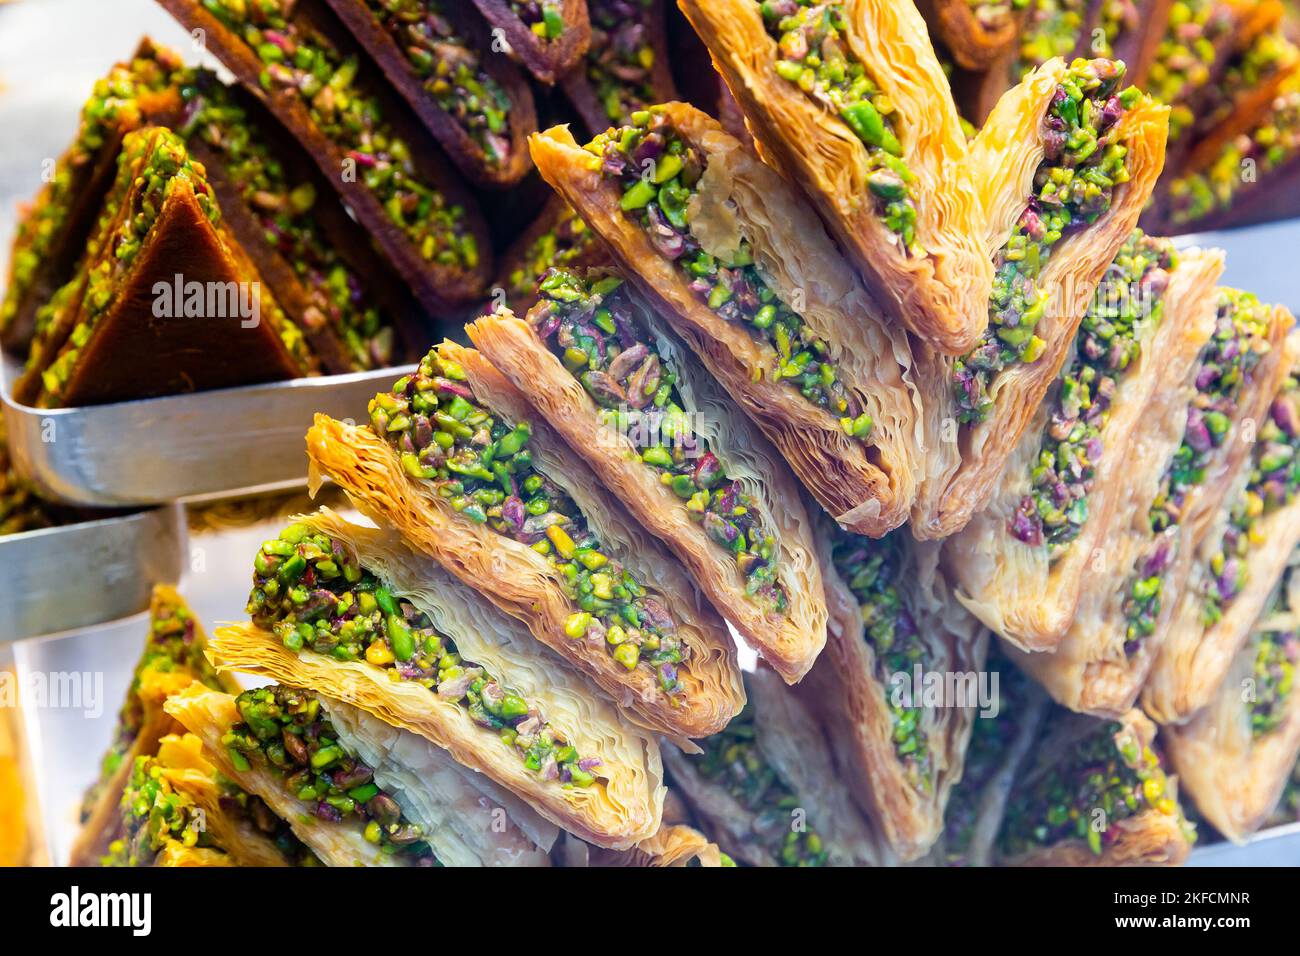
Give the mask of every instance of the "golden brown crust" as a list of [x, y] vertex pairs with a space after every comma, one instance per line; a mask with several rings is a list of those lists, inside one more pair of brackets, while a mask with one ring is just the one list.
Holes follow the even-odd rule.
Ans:
[[[1211, 703], [1279, 579], [1300, 542], [1300, 502], [1294, 502], [1260, 518], [1252, 525], [1251, 538], [1260, 537], [1243, 559], [1245, 583], [1217, 622], [1205, 627], [1203, 612], [1206, 593], [1215, 586], [1208, 563], [1220, 549], [1223, 536], [1252, 472], [1252, 461], [1245, 462], [1203, 535], [1165, 637], [1143, 687], [1142, 706], [1156, 722], [1180, 724]], [[1285, 365], [1293, 371], [1300, 356], [1300, 335], [1293, 333], [1287, 339]]]
[[685, 825], [665, 825], [655, 834], [624, 853], [594, 849], [588, 854], [587, 865], [594, 867], [686, 867], [694, 863], [702, 867], [713, 868], [722, 867], [721, 850], [697, 830]]
[[[924, 482], [912, 514], [914, 535], [925, 540], [953, 535], [987, 505], [1004, 466], [1063, 365], [1098, 282], [1133, 229], [1163, 167], [1169, 109], [1143, 97], [1121, 120], [1119, 139], [1127, 145], [1130, 180], [1116, 188], [1111, 208], [1096, 222], [1066, 238], [1056, 247], [1038, 282], [1050, 297], [1046, 313], [1034, 331], [1047, 343], [1043, 354], [1032, 364], [1020, 363], [997, 374], [988, 391], [994, 407], [983, 422], [956, 427], [951, 377], [956, 360], [930, 355], [918, 355], [918, 373], [927, 402], [930, 433], [956, 430], [961, 462], [951, 472]], [[1042, 116], [1068, 67], [1059, 58], [1050, 61], [1005, 95], [972, 146], [968, 162], [980, 187], [987, 217], [986, 253], [990, 260], [1005, 245], [1033, 192], [1033, 178], [1044, 156]]]
[[[100, 785], [98, 796], [86, 817], [70, 852], [69, 866], [95, 866], [107, 852], [109, 843], [119, 835], [121, 825], [119, 803], [137, 757], [154, 755], [158, 752], [159, 742], [165, 735], [178, 733], [183, 729], [164, 710], [165, 700], [197, 681], [196, 675], [186, 668], [165, 670], [148, 667], [140, 673], [138, 686], [128, 692], [138, 697], [142, 713], [141, 726], [113, 774]], [[208, 638], [202, 625], [178, 591], [171, 585], [157, 584], [151, 594], [150, 622], [158, 617], [163, 609], [183, 608], [194, 623], [193, 645], [200, 649], [208, 645]], [[238, 692], [238, 686], [231, 676], [220, 676], [218, 680], [226, 691]]]
[[[1186, 364], [1182, 388], [1168, 386], [1155, 392], [1132, 438], [1123, 473], [1128, 476], [1124, 497], [1117, 501], [1101, 573], [1085, 576], [1072, 624], [1053, 654], [1026, 654], [1008, 645], [1007, 653], [1065, 707], [1104, 717], [1119, 717], [1133, 705], [1168, 632], [1195, 553], [1251, 446], [1243, 437], [1243, 423], [1261, 420], [1287, 368], [1282, 360], [1284, 340], [1292, 321], [1285, 309], [1275, 308], [1268, 336], [1270, 350], [1255, 368], [1254, 379], [1240, 398], [1227, 441], [1220, 446], [1206, 468], [1206, 479], [1189, 493], [1170, 546], [1175, 550], [1172, 565], [1164, 573], [1160, 613], [1153, 631], [1131, 655], [1125, 651], [1124, 605], [1129, 581], [1154, 541], [1148, 515], [1170, 460], [1183, 441], [1187, 406], [1196, 392], [1192, 380], [1198, 365], [1194, 358]], [[1212, 320], [1201, 332], [1203, 344], [1213, 332]]]
[[[927, 790], [916, 788], [895, 748], [890, 700], [895, 684], [882, 680], [874, 650], [865, 638], [862, 608], [831, 562], [831, 533], [819, 535], [830, 618], [828, 648], [799, 691], [818, 712], [830, 736], [841, 772], [848, 778], [855, 802], [866, 812], [891, 849], [904, 863], [922, 857], [940, 837], [948, 794], [960, 778], [977, 707], [925, 707], [920, 710], [919, 724], [931, 747], [934, 771]], [[917, 638], [928, 650], [924, 671], [969, 674], [981, 672], [987, 652], [987, 632], [956, 601], [940, 564], [938, 545], [912, 541], [901, 531], [895, 544], [906, 551], [896, 585], [917, 627]]]
[[711, 433], [704, 436], [726, 471], [762, 509], [762, 526], [776, 538], [778, 581], [790, 602], [786, 613], [766, 610], [745, 592], [745, 583], [733, 556], [711, 539], [683, 506], [682, 500], [642, 462], [628, 436], [603, 424], [596, 403], [527, 324], [507, 311], [480, 319], [466, 328], [476, 347], [531, 400], [541, 414], [643, 526], [668, 545], [712, 604], [789, 684], [801, 679], [825, 645], [826, 615], [821, 574], [815, 555], [812, 523], [800, 500], [796, 483], [777, 454], [737, 410], [683, 346], [642, 312], [642, 321], [661, 345], [659, 352], [678, 376], [678, 389], [689, 396], [684, 411], [705, 423]]
[[959, 586], [958, 599], [988, 626], [1024, 651], [1050, 651], [1060, 642], [1073, 619], [1083, 581], [1108, 540], [1111, 515], [1128, 482], [1124, 463], [1131, 433], [1138, 426], [1154, 389], [1183, 380], [1185, 364], [1195, 357], [1204, 339], [1200, 332], [1212, 322], [1215, 305], [1214, 289], [1222, 269], [1222, 252], [1191, 249], [1180, 252], [1163, 299], [1160, 323], [1140, 334], [1141, 354], [1124, 376], [1112, 400], [1108, 417], [1099, 435], [1104, 449], [1089, 492], [1089, 517], [1076, 539], [1054, 556], [1045, 545], [1028, 545], [1012, 535], [1008, 527], [1022, 498], [1029, 490], [1031, 469], [1037, 464], [1054, 392], [1050, 392], [1008, 460], [991, 503], [960, 532], [944, 542], [944, 561]]
[[348, 702], [391, 725], [415, 732], [449, 753], [457, 762], [513, 791], [547, 819], [599, 845], [623, 849], [657, 829], [663, 792], [658, 747], [652, 735], [625, 724], [615, 710], [548, 652], [534, 644], [525, 629], [487, 604], [476, 592], [454, 581], [435, 561], [407, 551], [396, 532], [360, 527], [326, 511], [298, 519], [356, 551], [362, 565], [430, 617], [438, 628], [455, 642], [459, 652], [538, 706], [547, 721], [585, 757], [600, 759], [596, 786], [567, 788], [528, 769], [513, 746], [478, 726], [465, 708], [414, 683], [390, 680], [386, 672], [361, 661], [341, 662], [310, 651], [290, 652], [277, 637], [249, 624], [220, 628], [211, 646], [211, 657], [220, 668], [254, 674]]
[[847, 124], [776, 73], [777, 45], [766, 31], [758, 4], [745, 0], [680, 0], [679, 4], [711, 52], [715, 64], [747, 118], [760, 153], [788, 182], [800, 184], [877, 296], [880, 306], [926, 343], [947, 354], [961, 354], [973, 347], [988, 321], [986, 304], [993, 277], [991, 263], [979, 247], [980, 205], [977, 189], [964, 162], [966, 142], [946, 78], [931, 45], [924, 21], [913, 5], [890, 0], [845, 0], [846, 45], [896, 107], [903, 160], [916, 178], [918, 255], [907, 254], [877, 212], [867, 184], [868, 149]]
[[880, 321], [870, 297], [816, 219], [783, 181], [705, 114], [683, 103], [665, 106], [674, 130], [706, 156], [709, 163], [691, 208], [692, 225], [720, 248], [747, 237], [765, 277], [786, 303], [803, 302], [802, 316], [814, 335], [826, 342], [844, 385], [875, 423], [870, 446], [847, 435], [835, 414], [805, 401], [793, 388], [771, 378], [779, 360], [776, 351], [750, 331], [717, 315], [690, 290], [679, 269], [657, 252], [643, 228], [620, 211], [620, 186], [601, 177], [599, 165], [562, 127], [534, 136], [531, 151], [540, 172], [605, 240], [612, 253], [643, 294], [779, 450], [804, 484], [842, 525], [877, 537], [904, 522], [923, 466], [920, 401], [911, 378], [912, 353], [905, 334]]
[[596, 478], [547, 425], [531, 413], [526, 399], [477, 352], [446, 342], [439, 348], [465, 369], [477, 399], [511, 421], [529, 421], [534, 465], [570, 493], [599, 535], [605, 550], [622, 561], [669, 611], [690, 654], [678, 671], [686, 702], [676, 705], [658, 689], [656, 678], [643, 666], [630, 672], [610, 656], [602, 644], [568, 638], [563, 628], [573, 608], [551, 563], [530, 548], [460, 516], [426, 484], [407, 477], [393, 449], [371, 431], [318, 415], [306, 441], [313, 470], [335, 479], [359, 509], [378, 522], [397, 528], [410, 545], [439, 561], [455, 578], [478, 590], [504, 612], [527, 624], [533, 635], [587, 675], [636, 722], [676, 737], [699, 737], [718, 731], [743, 707], [744, 697], [734, 644], [723, 623], [662, 546], [634, 522], [621, 505], [605, 497]]
[[[1256, 698], [1255, 647], [1246, 642], [1230, 663], [1227, 674], [1209, 703], [1181, 726], [1166, 727], [1162, 736], [1171, 760], [1195, 806], [1219, 832], [1239, 843], [1264, 824], [1277, 804], [1300, 754], [1300, 693], [1292, 689], [1283, 706], [1281, 721], [1266, 734], [1255, 735], [1252, 724], [1250, 702]], [[1294, 631], [1297, 627], [1294, 594], [1287, 599], [1288, 609], [1263, 614], [1254, 623], [1253, 631]], [[1289, 593], [1294, 591], [1294, 570], [1278, 585]], [[1292, 568], [1297, 563], [1294, 551], [1289, 557]]]

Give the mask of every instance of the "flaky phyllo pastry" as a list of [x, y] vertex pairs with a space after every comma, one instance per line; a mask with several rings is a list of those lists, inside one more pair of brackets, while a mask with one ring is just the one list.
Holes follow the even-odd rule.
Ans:
[[149, 617], [149, 631], [126, 698], [120, 711], [112, 743], [101, 762], [99, 779], [85, 792], [81, 810], [82, 829], [70, 853], [71, 866], [92, 865], [103, 856], [111, 842], [121, 836], [120, 800], [138, 758], [155, 755], [162, 736], [179, 731], [179, 725], [162, 710], [165, 699], [194, 682], [216, 689], [237, 692], [238, 686], [231, 678], [218, 674], [203, 655], [208, 642], [202, 626], [179, 593], [169, 586], [156, 585], [152, 593]]
[[[842, 772], [854, 796], [894, 853], [905, 861], [921, 857], [939, 837], [948, 794], [961, 775], [963, 756], [976, 714], [986, 705], [980, 701], [980, 675], [987, 649], [987, 633], [957, 601], [939, 564], [939, 546], [915, 541], [903, 530], [878, 541], [823, 526], [818, 535], [830, 617], [828, 648], [800, 689], [827, 727]], [[942, 695], [935, 697], [935, 680], [941, 678]], [[952, 699], [947, 693], [949, 675], [960, 679], [951, 683]]]
[[1071, 624], [1084, 576], [1090, 575], [1108, 543], [1108, 519], [1130, 484], [1124, 465], [1130, 437], [1138, 426], [1153, 390], [1179, 387], [1187, 364], [1199, 352], [1213, 322], [1215, 286], [1222, 268], [1222, 254], [1197, 250], [1175, 251], [1171, 242], [1134, 231], [1107, 271], [1082, 322], [1064, 367], [1009, 458], [988, 508], [944, 544], [946, 562], [959, 586], [958, 596], [986, 625], [1024, 650], [1052, 650]]
[[1290, 369], [1254, 434], [1250, 452], [1202, 538], [1143, 691], [1143, 708], [1159, 723], [1181, 723], [1212, 700], [1300, 541], [1300, 506], [1296, 499], [1300, 484], [1300, 465], [1294, 452], [1300, 441], [1300, 333], [1291, 333], [1285, 347], [1285, 363]]
[[1168, 752], [1185, 790], [1207, 821], [1228, 838], [1240, 842], [1261, 826], [1276, 807], [1300, 754], [1300, 694], [1294, 680], [1300, 653], [1300, 552], [1291, 552], [1287, 568], [1230, 665], [1212, 700], [1182, 725], [1165, 729], [1163, 733]]
[[[1125, 491], [1117, 501], [1105, 544], [1099, 547], [1085, 572], [1073, 622], [1053, 654], [1025, 653], [1008, 646], [1008, 652], [1059, 702], [1072, 709], [1117, 718], [1131, 707], [1162, 646], [1196, 553], [1254, 442], [1257, 422], [1262, 421], [1287, 369], [1282, 346], [1293, 319], [1285, 309], [1263, 305], [1254, 296], [1229, 289], [1218, 290], [1214, 323], [1198, 355], [1183, 368], [1171, 368], [1167, 383], [1155, 391], [1131, 436], [1123, 470]], [[1186, 361], [1183, 355], [1170, 352], [1165, 359], [1171, 366]]]
[[[409, 551], [395, 532], [351, 525], [328, 510], [306, 517], [263, 545], [256, 559], [249, 624], [219, 629], [210, 650], [218, 667], [264, 677], [357, 707], [374, 718], [424, 738], [466, 768], [513, 792], [542, 817], [597, 845], [623, 849], [654, 833], [659, 827], [663, 793], [659, 748], [652, 735], [625, 723], [616, 710], [511, 619], [427, 557]], [[373, 744], [397, 753], [402, 747], [379, 740]]]
[[702, 833], [689, 825], [665, 823], [657, 833], [626, 851], [614, 851], [593, 847], [564, 833], [553, 855], [563, 867], [609, 867], [632, 868], [677, 867], [734, 867], [735, 863]]
[[920, 398], [911, 378], [911, 353], [906, 334], [881, 320], [865, 288], [797, 192], [704, 113], [686, 104], [672, 103], [635, 114], [631, 125], [606, 132], [583, 148], [561, 127], [534, 137], [531, 150], [540, 172], [604, 239], [622, 270], [731, 397], [755, 421], [824, 508], [843, 525], [876, 536], [903, 523], [923, 469]]
[[511, 793], [454, 762], [443, 749], [417, 734], [390, 725], [355, 706], [301, 688], [275, 685], [242, 692], [238, 697], [195, 687], [168, 700], [166, 709], [202, 741], [223, 774], [288, 822], [295, 836], [328, 866], [548, 866], [546, 852], [558, 832]]
[[1015, 783], [998, 840], [996, 861], [1002, 865], [1041, 866], [1100, 866], [1181, 865], [1196, 838], [1195, 827], [1186, 819], [1178, 800], [1178, 778], [1169, 775], [1155, 747], [1155, 725], [1138, 710], [1131, 710], [1115, 721], [1100, 721], [1081, 715], [1055, 711], [1034, 756]]
[[597, 478], [519, 391], [479, 353], [446, 341], [428, 353], [416, 370], [370, 402], [370, 424], [360, 427], [318, 416], [306, 439], [313, 470], [333, 478], [368, 517], [397, 529], [411, 546], [440, 562], [452, 575], [528, 626], [535, 638], [572, 663], [639, 723], [676, 737], [704, 736], [721, 728], [743, 706], [743, 690], [732, 641], [721, 618], [713, 611], [670, 553], [633, 518], [621, 503], [604, 493]]
[[944, 813], [944, 830], [926, 860], [940, 866], [993, 866], [999, 830], [1023, 766], [1032, 755], [1051, 702], [1044, 693], [1020, 671], [1009, 664], [993, 644], [985, 668], [999, 677], [996, 716], [977, 716], [964, 756], [961, 779], [951, 792]]
[[892, 0], [777, 0], [682, 0], [679, 4], [704, 42], [745, 116], [763, 159], [806, 192], [887, 313], [940, 352], [959, 355], [974, 346], [988, 319], [984, 306], [994, 274], [981, 240], [983, 211], [975, 169], [964, 164], [966, 140], [943, 70], [931, 47], [924, 20], [913, 5]]
[[956, 360], [918, 352], [918, 378], [926, 405], [926, 435], [937, 434], [940, 447], [949, 447], [938, 474], [927, 475], [912, 513], [913, 531], [920, 538], [946, 537], [961, 529], [994, 495], [1001, 472], [1064, 364], [1097, 286], [1131, 232], [1162, 168], [1168, 111], [1131, 87], [1124, 89], [1125, 65], [1112, 60], [1051, 60], [1002, 97], [984, 129], [972, 143], [968, 162], [980, 187], [986, 217], [985, 250], [996, 271], [991, 295], [985, 305], [989, 324], [976, 348]]
[[704, 834], [739, 863], [752, 866], [880, 865], [886, 856], [865, 818], [860, 815], [839, 775], [824, 733], [812, 711], [774, 673], [763, 668], [745, 677], [749, 699], [744, 711], [720, 733], [700, 742], [704, 753], [689, 757], [671, 748], [664, 748], [673, 791], [685, 799]]
[[466, 327], [474, 344], [531, 402], [641, 524], [664, 542], [713, 604], [789, 683], [805, 675], [825, 643], [826, 609], [811, 520], [800, 500], [797, 483], [780, 457], [681, 341], [643, 304], [620, 274], [612, 270], [577, 272], [553, 270], [539, 283], [539, 302], [523, 320], [504, 307]]
[[[136, 756], [118, 805], [121, 822], [120, 836], [112, 842], [100, 863], [104, 866], [245, 866], [272, 867], [320, 865], [314, 854], [294, 835], [288, 824], [258, 797], [243, 790], [219, 772], [197, 736], [186, 734], [168, 734], [159, 741], [156, 755]], [[221, 692], [203, 690], [222, 697]]]

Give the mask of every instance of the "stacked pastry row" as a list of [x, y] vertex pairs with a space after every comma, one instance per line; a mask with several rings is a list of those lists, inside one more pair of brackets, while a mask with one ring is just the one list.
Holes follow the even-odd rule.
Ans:
[[980, 124], [1003, 92], [1052, 56], [1108, 56], [1126, 61], [1135, 82], [1172, 108], [1167, 172], [1142, 223], [1149, 231], [1170, 234], [1209, 230], [1295, 215], [1294, 189], [1300, 146], [1297, 142], [1297, 98], [1300, 94], [1300, 53], [1294, 44], [1300, 24], [1281, 0], [986, 0], [927, 0], [922, 4], [935, 41], [949, 65], [955, 94], [970, 119]]

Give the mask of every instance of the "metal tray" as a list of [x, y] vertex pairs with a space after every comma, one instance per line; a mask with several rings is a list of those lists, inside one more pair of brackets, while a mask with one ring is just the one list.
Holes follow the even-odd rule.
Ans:
[[8, 384], [17, 378], [12, 360], [4, 362], [5, 386], [0, 390], [11, 456], [17, 471], [32, 481], [44, 497], [72, 504], [99, 507], [143, 506], [179, 500], [243, 495], [306, 484], [307, 469], [303, 438], [317, 411], [339, 418], [365, 419], [369, 398], [415, 367], [409, 366], [342, 375], [319, 377], [104, 405], [61, 409], [35, 409], [13, 401]]
[[186, 534], [183, 510], [177, 504], [162, 508], [0, 537], [0, 567], [5, 570], [0, 582], [0, 643], [87, 626], [146, 610], [154, 583], [178, 581], [184, 566]]

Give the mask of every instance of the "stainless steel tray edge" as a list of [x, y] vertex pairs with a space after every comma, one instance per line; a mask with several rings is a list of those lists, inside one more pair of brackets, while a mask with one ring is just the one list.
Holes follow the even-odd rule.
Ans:
[[337, 418], [364, 417], [371, 396], [415, 367], [407, 366], [341, 375], [310, 378], [98, 406], [58, 409], [36, 409], [14, 402], [7, 385], [16, 378], [12, 361], [4, 363], [6, 387], [0, 392], [14, 467], [49, 499], [97, 508], [148, 505], [192, 498], [247, 494], [306, 483], [307, 467], [303, 439], [315, 413], [322, 412]]
[[156, 509], [0, 537], [0, 643], [91, 626], [137, 613], [147, 608], [154, 583], [178, 581], [185, 566], [187, 533], [183, 507], [175, 504]]

